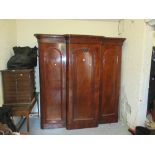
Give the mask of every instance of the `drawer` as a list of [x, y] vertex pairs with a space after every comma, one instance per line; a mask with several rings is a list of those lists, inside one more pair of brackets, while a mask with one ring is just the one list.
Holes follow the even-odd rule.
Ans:
[[34, 90], [34, 86], [28, 85], [17, 85], [17, 91], [30, 91]]
[[11, 97], [9, 96], [13, 97], [11, 96], [17, 96], [15, 91], [6, 91], [8, 92], [4, 92], [4, 95], [7, 97]]
[[6, 104], [11, 103], [9, 104], [13, 103], [16, 103], [17, 101], [17, 97], [15, 96], [5, 96], [4, 99], [4, 104]]
[[16, 76], [17, 79], [20, 80], [27, 80], [31, 79], [31, 77], [30, 73], [17, 73]]
[[17, 101], [18, 103], [22, 102], [21, 103], [31, 102], [32, 98], [33, 100], [34, 95], [32, 94], [28, 94], [26, 95], [22, 95], [18, 96]]
[[2, 76], [4, 83], [9, 82], [15, 82], [16, 80], [16, 74], [2, 74]]
[[4, 90], [16, 90], [16, 86], [17, 85], [13, 84], [8, 85], [10, 84], [5, 84], [4, 86]]

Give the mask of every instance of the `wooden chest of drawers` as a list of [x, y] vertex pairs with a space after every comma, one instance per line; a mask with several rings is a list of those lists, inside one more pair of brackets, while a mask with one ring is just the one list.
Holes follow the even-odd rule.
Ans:
[[30, 104], [32, 100], [34, 97], [35, 93], [34, 76], [34, 70], [32, 69], [26, 69], [22, 70], [3, 70], [2, 73], [3, 91], [4, 101], [4, 105], [13, 105]]

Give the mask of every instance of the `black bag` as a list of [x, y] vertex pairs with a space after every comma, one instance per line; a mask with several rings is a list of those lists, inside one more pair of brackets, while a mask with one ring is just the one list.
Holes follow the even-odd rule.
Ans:
[[27, 46], [25, 47], [13, 47], [14, 53], [15, 55], [11, 57], [7, 63], [7, 68], [10, 69], [27, 69], [34, 68], [37, 64], [37, 49], [36, 45], [34, 48], [31, 48]]
[[138, 135], [150, 135], [151, 134], [150, 130], [145, 127], [139, 126], [138, 127], [137, 125], [135, 134]]
[[17, 129], [12, 120], [11, 117], [10, 113], [11, 111], [10, 107], [0, 107], [0, 122], [3, 124], [7, 124], [7, 125], [13, 132], [17, 132]]

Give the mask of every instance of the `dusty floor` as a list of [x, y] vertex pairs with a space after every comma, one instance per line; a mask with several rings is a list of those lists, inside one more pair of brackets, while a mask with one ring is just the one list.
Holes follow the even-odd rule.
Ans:
[[[128, 129], [127, 125], [123, 124], [122, 122], [107, 124], [102, 124], [95, 128], [78, 129], [72, 130], [66, 130], [65, 128], [49, 129], [40, 129], [40, 119], [35, 116], [31, 117], [30, 118], [30, 130], [29, 134], [32, 135], [130, 135], [129, 131], [128, 133]], [[25, 132], [26, 130], [26, 122], [25, 122], [22, 127], [20, 131], [21, 132]]]

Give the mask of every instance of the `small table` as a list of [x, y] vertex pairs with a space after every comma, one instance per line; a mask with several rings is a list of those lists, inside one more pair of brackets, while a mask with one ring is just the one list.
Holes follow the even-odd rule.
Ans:
[[[25, 116], [27, 124], [27, 132], [29, 132], [29, 115], [30, 115], [33, 108], [36, 102], [37, 102], [38, 114], [39, 117], [39, 102], [38, 95], [39, 97], [39, 92], [36, 92], [34, 97], [31, 102], [32, 103], [27, 104], [23, 104], [15, 106], [12, 106], [11, 109], [11, 116]], [[19, 127], [18, 129], [20, 129], [20, 128], [23, 124], [23, 120], [22, 123]]]

